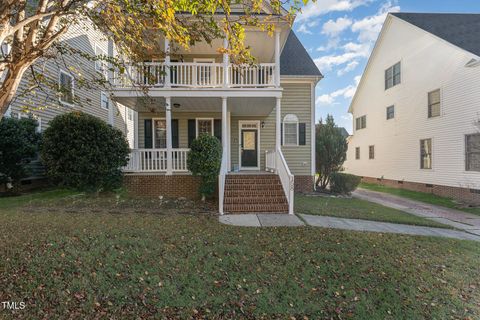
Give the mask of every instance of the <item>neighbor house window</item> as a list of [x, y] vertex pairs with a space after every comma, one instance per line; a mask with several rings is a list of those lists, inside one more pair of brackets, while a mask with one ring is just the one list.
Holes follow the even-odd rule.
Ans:
[[466, 135], [466, 171], [476, 171], [480, 172], [480, 134], [476, 134]]
[[398, 63], [391, 67], [386, 70], [385, 71], [385, 90], [386, 90], [395, 86], [401, 83], [401, 64], [399, 61]]
[[106, 61], [105, 60], [107, 56], [107, 55], [106, 51], [102, 49], [99, 45], [95, 45], [95, 53], [96, 57], [95, 64], [95, 70], [103, 74], [105, 78], [108, 78], [108, 65]]
[[167, 140], [166, 133], [166, 120], [164, 119], [153, 119], [153, 135], [154, 139], [153, 144], [153, 148], [166, 148], [166, 138]]
[[421, 161], [420, 166], [421, 169], [431, 169], [432, 167], [432, 139], [422, 139], [424, 140], [420, 140], [420, 157]]
[[372, 144], [372, 146], [369, 146], [369, 159], [374, 159], [375, 157], [375, 148]]
[[110, 101], [109, 97], [105, 92], [101, 92], [101, 100], [100, 98], [101, 106], [102, 108], [108, 110], [110, 106]]
[[356, 147], [355, 152], [355, 156], [356, 160], [359, 160], [360, 158], [360, 147]]
[[366, 115], [356, 118], [356, 130], [358, 130], [366, 128], [367, 124], [367, 122]]
[[196, 127], [197, 129], [197, 137], [203, 134], [213, 135], [213, 119], [196, 119], [197, 123]]
[[72, 75], [63, 71], [60, 71], [59, 80], [60, 101], [67, 104], [73, 104], [74, 96], [74, 79]]
[[436, 91], [429, 92], [428, 95], [428, 116], [429, 118], [436, 117], [440, 116], [441, 99], [440, 90], [434, 90]]
[[299, 144], [298, 137], [299, 137], [298, 130], [299, 129], [297, 116], [293, 114], [288, 114], [284, 117], [283, 126], [283, 144], [287, 146], [296, 146]]
[[394, 119], [395, 115], [395, 108], [392, 104], [392, 106], [387, 107], [386, 112], [386, 118], [387, 120]]

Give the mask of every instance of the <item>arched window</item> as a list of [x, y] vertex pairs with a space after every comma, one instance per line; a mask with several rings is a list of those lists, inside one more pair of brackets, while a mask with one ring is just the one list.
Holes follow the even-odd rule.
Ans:
[[298, 118], [296, 115], [292, 114], [288, 114], [284, 117], [283, 122], [283, 145], [288, 146], [297, 146], [299, 143], [299, 123]]

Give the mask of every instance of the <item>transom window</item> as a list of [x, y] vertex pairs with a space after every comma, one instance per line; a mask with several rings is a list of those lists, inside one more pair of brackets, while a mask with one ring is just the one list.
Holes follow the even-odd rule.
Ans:
[[101, 100], [100, 98], [101, 106], [102, 108], [108, 110], [110, 107], [110, 101], [109, 97], [105, 92], [101, 92]]
[[420, 140], [420, 157], [421, 161], [420, 166], [421, 169], [432, 169], [432, 139], [422, 139], [424, 140]]
[[166, 120], [164, 119], [153, 119], [153, 135], [154, 139], [153, 148], [166, 148], [166, 139], [167, 141], [166, 134]]
[[72, 75], [63, 71], [60, 71], [59, 78], [59, 88], [60, 94], [59, 98], [61, 102], [68, 104], [73, 104], [74, 100], [74, 79]]
[[466, 135], [466, 171], [476, 171], [480, 172], [480, 133], [476, 134]]
[[386, 119], [389, 120], [394, 118], [395, 116], [395, 108], [392, 104], [392, 106], [387, 107], [386, 112]]
[[196, 119], [197, 137], [203, 134], [213, 135], [213, 119]]
[[298, 130], [299, 129], [298, 122], [298, 118], [296, 115], [292, 114], [288, 114], [284, 117], [283, 126], [283, 144], [287, 146], [297, 146], [299, 143], [298, 139], [299, 135]]
[[428, 93], [428, 116], [429, 118], [436, 117], [440, 116], [441, 110], [441, 96], [439, 88], [438, 90], [433, 91]]
[[401, 83], [401, 64], [399, 61], [398, 63], [394, 65], [386, 70], [385, 71], [385, 90], [387, 90]]
[[366, 115], [356, 118], [356, 130], [365, 129], [367, 125], [367, 122]]

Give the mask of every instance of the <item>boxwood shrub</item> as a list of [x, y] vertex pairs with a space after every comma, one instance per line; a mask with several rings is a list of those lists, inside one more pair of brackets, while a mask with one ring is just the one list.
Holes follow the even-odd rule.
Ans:
[[354, 191], [358, 186], [361, 180], [361, 177], [355, 175], [337, 172], [330, 175], [330, 191], [334, 193], [341, 194], [348, 194]]

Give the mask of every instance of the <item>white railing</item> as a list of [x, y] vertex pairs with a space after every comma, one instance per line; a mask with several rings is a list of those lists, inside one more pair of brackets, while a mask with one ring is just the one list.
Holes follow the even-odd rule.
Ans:
[[290, 171], [281, 149], [277, 149], [276, 151], [270, 151], [272, 150], [266, 152], [266, 171], [273, 172], [277, 173], [281, 181], [282, 186], [289, 206], [289, 214], [293, 214], [294, 204], [294, 177]]
[[[167, 149], [134, 149], [130, 154], [128, 163], [122, 170], [126, 172], [167, 172]], [[187, 154], [190, 149], [172, 149], [172, 172], [187, 172]]]
[[275, 151], [271, 150], [266, 150], [265, 153], [266, 158], [265, 159], [265, 170], [269, 172], [275, 172], [276, 170], [276, 158]]
[[220, 169], [218, 181], [219, 185], [219, 212], [222, 216], [224, 213], [223, 207], [224, 205], [224, 200], [225, 184], [226, 176], [228, 172], [228, 158], [227, 151], [225, 148], [222, 153], [222, 158], [221, 167]]
[[[230, 64], [227, 68], [227, 76], [225, 75], [224, 64], [220, 63], [204, 63], [195, 62], [191, 63], [177, 62], [172, 62], [168, 66], [162, 62], [145, 62], [136, 64], [127, 64], [123, 73], [116, 72], [113, 81], [115, 86], [121, 88], [126, 88], [135, 86], [158, 87], [163, 87], [167, 86], [174, 87], [205, 88], [228, 87], [242, 88], [243, 87], [275, 87], [275, 63], [265, 63], [254, 65], [236, 65]], [[168, 80], [167, 76], [168, 72], [170, 75]]]

